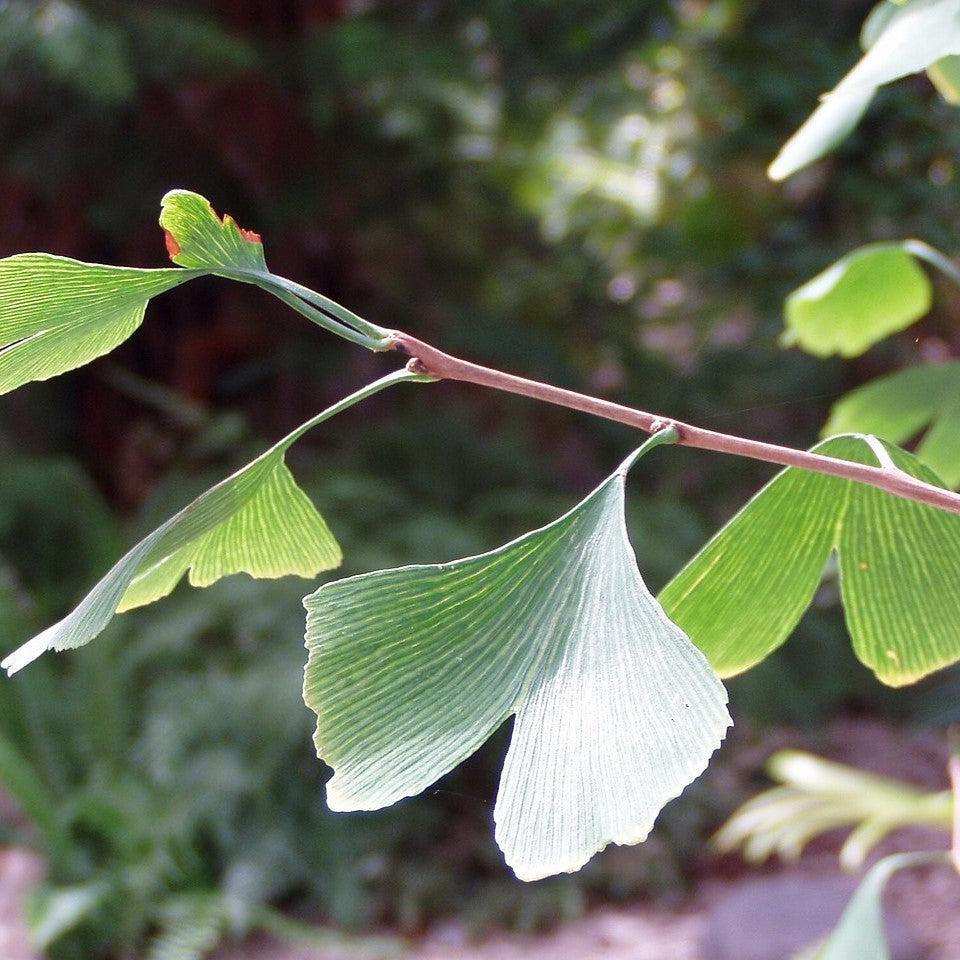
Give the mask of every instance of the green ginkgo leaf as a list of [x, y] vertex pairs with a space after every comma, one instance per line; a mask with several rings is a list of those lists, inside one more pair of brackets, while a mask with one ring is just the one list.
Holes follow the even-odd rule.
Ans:
[[834, 405], [823, 431], [824, 435], [851, 432], [874, 434], [892, 443], [901, 444], [926, 431], [916, 450], [917, 457], [953, 488], [960, 486], [960, 360], [943, 364], [912, 367], [876, 379], [850, 392]]
[[866, 874], [849, 902], [835, 928], [815, 955], [815, 960], [890, 960], [890, 952], [886, 936], [882, 912], [882, 895], [887, 882], [895, 872], [907, 868], [939, 863], [949, 863], [948, 854], [941, 852], [896, 853], [879, 860]]
[[153, 297], [198, 276], [213, 274], [260, 286], [324, 328], [371, 350], [388, 349], [389, 332], [368, 322], [328, 298], [268, 271], [259, 234], [240, 228], [230, 216], [218, 217], [205, 197], [177, 189], [163, 197], [161, 219], [168, 251], [177, 268], [139, 269], [91, 264], [43, 253], [22, 254], [0, 260], [0, 395], [31, 381], [44, 380], [83, 365], [107, 353], [129, 338], [142, 323], [147, 303]]
[[223, 269], [268, 274], [260, 235], [253, 231], [241, 228], [230, 215], [218, 216], [206, 198], [186, 190], [174, 190], [167, 193], [161, 201], [160, 225], [164, 229], [168, 252], [172, 260], [180, 266], [205, 270]]
[[591, 494], [562, 518], [487, 554], [447, 563], [386, 570], [326, 584], [307, 598], [305, 701], [319, 716], [315, 738], [318, 754], [336, 770], [327, 787], [328, 804], [335, 810], [374, 810], [421, 791], [473, 752], [512, 714], [516, 718], [494, 813], [497, 840], [518, 877], [528, 880], [577, 869], [609, 843], [634, 844], [646, 838], [661, 807], [701, 773], [730, 723], [724, 689], [702, 655], [667, 617], [647, 590], [639, 574], [623, 521], [626, 471], [645, 448], [666, 438], [656, 435]]
[[797, 131], [785, 142], [768, 168], [768, 176], [775, 181], [785, 180], [794, 173], [819, 159], [837, 147], [854, 130], [875, 97], [876, 91], [872, 88], [861, 88], [842, 94], [833, 93], [825, 98]]
[[378, 380], [327, 409], [296, 429], [251, 463], [211, 488], [137, 544], [110, 570], [71, 613], [7, 656], [0, 666], [12, 675], [48, 650], [62, 650], [80, 646], [95, 638], [118, 612], [149, 603], [169, 593], [187, 570], [191, 584], [204, 587], [227, 575], [238, 572], [270, 578], [293, 574], [308, 577], [341, 564], [341, 550], [322, 517], [295, 483], [283, 460], [290, 446], [309, 429], [376, 392], [395, 383], [424, 380], [404, 369]]
[[117, 267], [85, 263], [47, 254], [21, 254], [0, 260], [0, 395], [31, 381], [44, 380], [83, 365], [117, 347], [140, 326], [149, 299], [198, 275], [196, 271], [167, 268], [154, 270]]
[[[960, 577], [960, 516], [890, 495], [873, 486], [789, 467], [759, 492], [665, 587], [659, 599], [670, 616], [704, 652], [721, 677], [740, 673], [761, 661], [786, 640], [815, 595], [829, 557], [838, 554], [841, 596], [855, 654], [885, 683], [896, 687], [907, 684], [960, 659]], [[871, 436], [846, 435], [825, 440], [812, 449], [821, 454], [903, 472], [941, 487], [939, 478], [910, 454]]]
[[783, 180], [831, 150], [855, 127], [879, 87], [903, 77], [929, 69], [933, 80], [939, 84], [940, 78], [948, 88], [955, 69], [953, 58], [960, 53], [960, 6], [956, 0], [911, 0], [904, 2], [883, 0], [868, 17], [861, 35], [864, 56], [823, 100], [818, 108], [787, 142], [769, 168], [769, 176], [775, 180]]
[[903, 244], [871, 244], [859, 248], [846, 255], [789, 295], [785, 304], [786, 328], [782, 341], [787, 345], [796, 344], [811, 354], [822, 357], [838, 354], [844, 357], [856, 357], [882, 339], [911, 325], [931, 308], [932, 290], [929, 278]]

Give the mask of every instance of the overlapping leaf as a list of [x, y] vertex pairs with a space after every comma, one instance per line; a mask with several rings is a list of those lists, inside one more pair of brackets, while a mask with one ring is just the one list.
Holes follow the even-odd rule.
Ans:
[[91, 264], [43, 253], [22, 254], [0, 260], [0, 395], [34, 380], [44, 380], [80, 366], [114, 349], [140, 327], [149, 299], [191, 279], [211, 273], [255, 284], [264, 288], [324, 328], [371, 349], [385, 349], [387, 332], [359, 317], [325, 297], [267, 271], [260, 235], [239, 227], [231, 216], [218, 217], [205, 197], [177, 189], [163, 197], [161, 219], [168, 251], [178, 268], [139, 269]]
[[930, 280], [904, 244], [884, 243], [863, 246], [846, 255], [789, 295], [785, 303], [786, 325], [783, 341], [787, 346], [795, 343], [808, 352], [821, 357], [837, 354], [846, 357], [858, 356], [878, 341], [911, 325], [930, 309], [932, 294]]
[[901, 3], [883, 0], [867, 20], [861, 38], [866, 53], [784, 146], [769, 168], [769, 176], [775, 180], [783, 180], [833, 149], [856, 126], [879, 87], [906, 76], [932, 68], [936, 69], [935, 82], [949, 86], [955, 70], [954, 57], [960, 53], [960, 4], [955, 0], [909, 0]]
[[824, 435], [848, 432], [858, 432], [874, 434], [892, 443], [901, 444], [926, 431], [916, 450], [917, 457], [953, 488], [960, 486], [960, 360], [939, 365], [927, 365], [909, 368], [878, 378], [850, 392], [834, 405], [823, 431]]
[[327, 409], [296, 429], [251, 463], [207, 491], [135, 546], [110, 570], [71, 613], [10, 654], [0, 665], [12, 675], [48, 650], [62, 650], [83, 645], [98, 635], [116, 613], [151, 602], [169, 593], [186, 572], [192, 585], [206, 586], [227, 575], [243, 571], [255, 577], [276, 577], [293, 574], [307, 577], [339, 565], [342, 552], [321, 516], [293, 479], [283, 460], [287, 450], [305, 431], [368, 396], [394, 383], [424, 379], [402, 370], [378, 380]]
[[[838, 553], [841, 596], [855, 654], [887, 685], [905, 685], [960, 659], [960, 516], [892, 496], [870, 486], [789, 467], [757, 494], [666, 586], [659, 598], [669, 616], [687, 632], [722, 677], [739, 673], [759, 662], [786, 640], [813, 598], [830, 555]], [[848, 435], [827, 439], [812, 449], [827, 456], [901, 470], [926, 482], [942, 485], [937, 476], [910, 454], [874, 438]]]
[[315, 740], [318, 754], [336, 769], [326, 791], [331, 808], [341, 810], [377, 809], [422, 790], [470, 754], [512, 714], [516, 717], [495, 811], [497, 840], [518, 877], [528, 880], [578, 868], [609, 842], [635, 843], [645, 839], [660, 809], [702, 771], [729, 724], [725, 691], [700, 652], [666, 616], [643, 584], [626, 533], [623, 514], [624, 478], [636, 454], [573, 510], [549, 525], [489, 553], [449, 563], [387, 570], [326, 584], [307, 598], [305, 701], [319, 715]]

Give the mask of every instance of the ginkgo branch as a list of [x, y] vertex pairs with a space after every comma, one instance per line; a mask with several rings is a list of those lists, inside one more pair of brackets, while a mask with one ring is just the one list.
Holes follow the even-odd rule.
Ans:
[[917, 479], [904, 472], [837, 459], [811, 452], [714, 431], [595, 397], [475, 364], [450, 355], [402, 331], [394, 331], [391, 337], [394, 348], [409, 355], [415, 371], [437, 378], [466, 382], [539, 400], [628, 425], [652, 433], [667, 425], [674, 425], [679, 435], [678, 444], [826, 474], [873, 486], [898, 497], [960, 514], [960, 494]]

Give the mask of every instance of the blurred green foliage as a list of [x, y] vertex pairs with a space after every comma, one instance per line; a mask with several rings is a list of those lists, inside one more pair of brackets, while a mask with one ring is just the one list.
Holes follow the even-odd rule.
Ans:
[[[327, 293], [383, 326], [399, 326], [472, 358], [725, 430], [809, 447], [835, 398], [878, 373], [958, 353], [956, 311], [942, 293], [923, 322], [851, 362], [820, 362], [777, 346], [785, 295], [855, 246], [914, 235], [952, 252], [958, 230], [955, 171], [960, 125], [922, 77], [896, 85], [831, 159], [776, 187], [763, 174], [778, 146], [854, 59], [866, 2], [757, 3], [753, 0], [448, 2], [198, 0], [159, 5], [135, 0], [0, 0], [0, 255], [36, 249], [107, 263], [159, 266], [165, 258], [156, 205], [169, 187], [194, 188], [265, 237], [275, 270]], [[518, 890], [490, 841], [489, 822], [502, 736], [425, 796], [378, 815], [328, 815], [300, 690], [303, 582], [262, 584], [240, 576], [202, 593], [183, 589], [154, 609], [122, 617], [95, 646], [39, 664], [0, 688], [0, 733], [25, 756], [48, 804], [37, 820], [55, 886], [102, 890], [90, 915], [54, 947], [65, 956], [101, 957], [153, 936], [189, 895], [216, 892], [248, 909], [232, 926], [243, 931], [262, 902], [360, 929], [387, 922], [412, 931], [437, 914], [466, 909], [475, 928], [505, 920], [530, 929], [578, 911], [593, 897], [671, 889], [724, 804], [705, 780], [667, 810], [651, 843], [608, 852], [579, 875]], [[0, 406], [0, 638], [6, 650], [64, 612], [133, 539], [305, 418], [389, 365], [325, 337], [255, 291], [207, 278], [159, 299], [141, 331], [112, 356], [68, 376], [19, 390]], [[330, 522], [348, 555], [344, 573], [478, 553], [554, 517], [609, 472], [635, 439], [626, 429], [457, 385], [380, 396], [331, 423], [290, 456], [290, 465]], [[893, 700], [851, 657], [829, 583], [791, 644], [731, 687], [734, 709], [762, 720], [813, 724], [836, 709], [894, 710], [936, 721], [956, 717], [957, 674], [948, 672]], [[673, 449], [631, 478], [630, 520], [642, 572], [657, 589], [770, 474], [756, 463]]]

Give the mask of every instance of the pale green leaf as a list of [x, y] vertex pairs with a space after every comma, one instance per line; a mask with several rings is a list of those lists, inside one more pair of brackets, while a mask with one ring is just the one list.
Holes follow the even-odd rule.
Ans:
[[783, 181], [794, 173], [819, 159], [834, 149], [853, 131], [874, 98], [876, 91], [870, 87], [843, 94], [833, 94], [823, 100], [808, 118], [784, 144], [768, 168], [768, 176], [775, 181]]
[[202, 960], [208, 956], [223, 938], [228, 928], [227, 904], [221, 896], [214, 894], [184, 895], [165, 903], [160, 920], [160, 927], [149, 946], [145, 960]]
[[917, 824], [949, 830], [952, 816], [952, 797], [950, 791], [926, 793], [906, 783], [878, 776], [801, 751], [788, 750], [777, 753], [767, 763], [768, 774], [781, 784], [754, 796], [734, 812], [713, 838], [717, 847], [726, 853], [741, 847], [747, 860], [762, 861], [775, 852], [788, 861], [797, 859], [811, 840], [828, 832], [844, 829], [851, 830], [841, 849], [840, 862], [845, 869], [858, 869], [876, 844], [891, 832], [902, 827]]
[[924, 70], [943, 57], [960, 54], [960, 3], [956, 0], [910, 0], [906, 3], [899, 4], [862, 58], [835, 88], [831, 96], [857, 89], [872, 89]]
[[207, 491], [135, 546], [110, 570], [71, 613], [10, 654], [0, 666], [12, 674], [49, 650], [62, 650], [83, 645], [99, 634], [118, 611], [148, 603], [170, 592], [188, 567], [193, 585], [207, 585], [226, 575], [242, 571], [261, 578], [293, 574], [311, 576], [340, 564], [341, 552], [331, 532], [304, 493], [296, 486], [284, 463], [285, 452], [305, 431], [393, 383], [423, 380], [403, 369], [370, 384], [307, 421], [251, 463]]
[[785, 303], [786, 329], [783, 339], [786, 344], [797, 344], [808, 352], [820, 357], [836, 354], [846, 357], [858, 356], [878, 341], [909, 326], [929, 310], [932, 296], [930, 280], [911, 255], [901, 244], [871, 244], [854, 250], [789, 295]]
[[[768, 484], [676, 575], [659, 596], [664, 608], [707, 656], [721, 677], [740, 673], [759, 662], [786, 640], [812, 599], [831, 553], [839, 554], [841, 598], [855, 653], [885, 684], [905, 685], [960, 659], [960, 516], [888, 494], [873, 487], [790, 467]], [[846, 435], [825, 440], [813, 449], [826, 456], [902, 470], [929, 483], [942, 485], [941, 480], [913, 456], [874, 438]]]
[[257, 233], [241, 228], [231, 216], [225, 215], [221, 220], [206, 198], [187, 190], [174, 190], [167, 193], [161, 201], [160, 224], [166, 232], [168, 249], [172, 260], [180, 266], [215, 271], [222, 268], [267, 273], [261, 237]]
[[171, 268], [148, 270], [88, 264], [62, 257], [37, 253], [17, 255], [0, 260], [0, 393], [5, 393], [31, 381], [47, 379], [82, 365], [114, 349], [140, 326], [149, 299], [197, 275], [194, 271]]
[[902, 869], [935, 863], [947, 862], [946, 854], [937, 852], [925, 853], [901, 853], [882, 858], [868, 871], [845, 909], [838, 923], [816, 955], [816, 960], [890, 960], [890, 953], [885, 932], [882, 911], [882, 895], [887, 882], [894, 873]]
[[563, 518], [487, 554], [447, 563], [381, 571], [324, 585], [307, 599], [305, 702], [319, 715], [315, 740], [318, 754], [336, 769], [327, 787], [328, 804], [335, 810], [373, 810], [419, 792], [474, 751], [509, 715], [517, 716], [495, 810], [497, 840], [518, 877], [528, 880], [577, 869], [608, 843], [637, 843], [646, 837], [660, 809], [701, 772], [729, 726], [725, 691], [700, 653], [668, 618], [646, 589], [627, 538], [623, 516], [625, 476], [634, 456]]
[[952, 105], [960, 105], [960, 56], [952, 55], [939, 60], [926, 70], [929, 78], [945, 101]]
[[892, 443], [903, 444], [926, 430], [916, 452], [917, 457], [953, 488], [960, 486], [960, 360], [943, 364], [912, 367], [876, 379], [846, 395], [834, 405], [823, 431], [824, 435], [849, 432], [870, 433]]
[[879, 87], [903, 77], [929, 69], [931, 78], [950, 100], [953, 74], [952, 57], [960, 53], [960, 3], [956, 0], [910, 0], [904, 4], [886, 1], [874, 8], [863, 27], [860, 40], [866, 51], [861, 59], [830, 93], [824, 96], [818, 108], [784, 146], [768, 170], [772, 180], [783, 180], [831, 150], [855, 127]]

